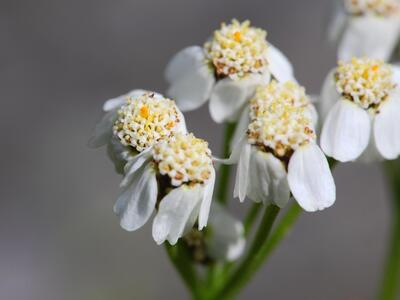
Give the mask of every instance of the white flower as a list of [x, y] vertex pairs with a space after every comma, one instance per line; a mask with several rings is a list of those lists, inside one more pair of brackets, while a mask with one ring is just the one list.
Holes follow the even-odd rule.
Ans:
[[371, 161], [381, 159], [396, 159], [400, 153], [400, 91], [398, 85], [399, 69], [384, 63], [382, 61], [365, 58], [353, 58], [349, 63], [340, 62], [338, 67], [330, 72], [324, 84], [321, 94], [320, 105], [322, 118], [324, 122], [321, 135], [321, 147], [326, 154], [342, 162], [352, 161], [358, 159], [365, 161]]
[[244, 228], [242, 223], [233, 216], [222, 206], [215, 202], [213, 204], [210, 214], [209, 225], [210, 231], [206, 237], [206, 242], [209, 255], [214, 259], [218, 260], [235, 261], [242, 255], [245, 249], [246, 241], [244, 234]]
[[114, 211], [120, 218], [120, 226], [129, 231], [137, 230], [145, 224], [155, 209], [157, 213], [154, 219], [152, 232], [154, 240], [159, 244], [167, 240], [171, 244], [175, 244], [177, 240], [191, 230], [197, 221], [199, 230], [203, 229], [207, 224], [215, 180], [215, 172], [210, 151], [206, 142], [189, 134], [177, 133], [171, 137], [162, 140], [140, 153], [125, 166], [125, 177], [121, 184], [123, 190], [114, 207]]
[[386, 61], [388, 61], [394, 50], [399, 37], [400, 29], [400, 6], [397, 0], [341, 0], [343, 2], [337, 10], [329, 31], [330, 39], [338, 41], [338, 58], [341, 60], [349, 60], [354, 56], [365, 56]]
[[90, 146], [96, 148], [104, 145], [108, 145], [108, 154], [115, 164], [118, 173], [123, 173], [123, 169], [126, 163], [133, 158], [139, 153], [149, 148], [163, 138], [170, 136], [177, 132], [187, 133], [185, 122], [183, 115], [173, 101], [165, 98], [161, 95], [157, 93], [140, 90], [134, 90], [127, 94], [107, 101], [103, 106], [105, 113], [102, 119], [96, 126], [92, 137], [89, 142]]
[[316, 138], [313, 119], [310, 109], [310, 102], [303, 88], [292, 82], [280, 83], [273, 81], [269, 84], [258, 87], [255, 96], [250, 102], [247, 132], [240, 139], [231, 156], [231, 161], [239, 160], [236, 177], [234, 196], [243, 201], [246, 196], [255, 202], [274, 203], [280, 207], [286, 206], [291, 193], [302, 208], [307, 211], [314, 211], [321, 210], [330, 206], [334, 203], [336, 195], [335, 185], [326, 158], [316, 143]]
[[256, 86], [261, 83], [268, 83], [271, 75], [281, 82], [293, 78], [293, 71], [289, 62], [281, 52], [266, 41], [266, 32], [260, 29], [251, 27], [249, 21], [241, 23], [234, 19], [229, 25], [222, 23], [220, 30], [215, 31], [213, 36], [203, 47], [193, 46], [183, 49], [173, 57], [166, 69], [166, 79], [170, 85], [167, 94], [174, 98], [182, 111], [188, 111], [196, 109], [210, 99], [209, 106], [211, 117], [217, 122], [232, 121], [236, 119], [247, 100], [253, 95]]

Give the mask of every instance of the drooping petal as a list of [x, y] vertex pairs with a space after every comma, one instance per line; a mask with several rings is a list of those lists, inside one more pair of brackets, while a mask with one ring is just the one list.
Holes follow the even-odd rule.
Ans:
[[268, 58], [267, 58], [269, 65], [269, 69], [271, 73], [275, 79], [280, 82], [290, 81], [296, 81], [293, 73], [293, 69], [291, 64], [287, 57], [277, 48], [270, 44], [268, 50]]
[[107, 145], [107, 151], [109, 158], [113, 161], [115, 168], [116, 172], [119, 174], [124, 174], [124, 169], [128, 161], [129, 161], [134, 157], [135, 153], [135, 152], [128, 147], [123, 145], [120, 141], [120, 140], [114, 137], [112, 137]]
[[213, 196], [215, 181], [215, 172], [214, 168], [212, 168], [210, 177], [205, 185], [204, 189], [205, 188], [202, 202], [200, 208], [199, 216], [198, 220], [199, 230], [202, 230], [207, 224], [211, 205]]
[[211, 117], [215, 122], [220, 123], [227, 121], [236, 121], [240, 114], [245, 104], [254, 93], [257, 85], [268, 82], [270, 77], [267, 75], [249, 75], [242, 79], [234, 80], [228, 77], [218, 81], [212, 90], [209, 108]]
[[343, 3], [340, 3], [340, 1], [332, 1], [331, 9], [329, 10], [333, 12], [331, 19], [328, 21], [327, 36], [327, 37], [330, 42], [334, 42], [338, 40], [340, 38], [344, 31], [347, 23], [347, 16]]
[[93, 133], [88, 143], [89, 147], [93, 148], [97, 148], [107, 144], [110, 140], [112, 136], [112, 128], [114, 123], [117, 116], [117, 112], [114, 110], [115, 111], [110, 111], [105, 114], [102, 118], [96, 125]]
[[334, 76], [336, 69], [334, 69], [329, 72], [323, 84], [320, 96], [317, 105], [320, 116], [321, 121], [324, 121], [326, 117], [331, 109], [337, 102], [340, 98], [340, 96], [336, 89], [336, 86]]
[[192, 46], [184, 49], [177, 53], [171, 60], [167, 66], [165, 73], [166, 79], [170, 85], [167, 92], [168, 96], [175, 100], [179, 108], [183, 111], [188, 111], [193, 110], [199, 107], [209, 99], [212, 88], [215, 82], [214, 76], [206, 61], [203, 49], [198, 46]]
[[284, 207], [287, 203], [290, 197], [290, 192], [287, 181], [287, 175], [284, 164], [272, 154], [263, 152], [253, 147], [253, 150], [251, 154], [251, 160], [249, 174], [249, 183], [247, 191], [247, 194], [250, 199], [256, 202], [262, 202], [265, 204], [274, 203], [280, 207]]
[[114, 206], [114, 211], [120, 219], [120, 223], [121, 227], [128, 231], [133, 231], [143, 226], [149, 218], [154, 210], [157, 199], [158, 190], [155, 172], [151, 164], [147, 164], [142, 166], [135, 174], [130, 183], [122, 192]]
[[161, 244], [165, 241], [168, 240], [171, 245], [175, 245], [179, 238], [183, 236], [194, 224], [197, 217], [203, 196], [204, 191], [202, 185], [197, 184], [191, 187], [183, 185], [170, 191], [161, 201], [160, 203], [158, 212], [153, 222], [152, 233], [153, 237], [157, 244]]
[[354, 57], [360, 57], [367, 56], [371, 58], [387, 61], [390, 57], [396, 45], [399, 33], [399, 27], [400, 23], [399, 18], [395, 17], [391, 18], [386, 18], [371, 16], [363, 16], [361, 17], [352, 17], [349, 20], [338, 48], [338, 59], [347, 61]]
[[336, 196], [336, 190], [334, 181], [326, 158], [322, 152], [316, 144], [311, 144], [301, 147], [295, 151], [290, 159], [288, 167], [288, 180], [291, 192], [296, 200], [303, 209], [310, 212], [321, 210], [331, 206], [335, 202]]
[[240, 156], [237, 168], [235, 184], [234, 191], [234, 198], [238, 197], [242, 203], [245, 199], [246, 195], [248, 186], [249, 176], [249, 168], [250, 162], [251, 146], [246, 143], [242, 146]]
[[206, 236], [206, 241], [208, 253], [213, 259], [220, 260], [233, 261], [239, 258], [243, 254], [246, 242], [244, 235], [244, 229], [243, 224], [232, 215], [222, 206], [215, 202], [213, 202], [210, 214], [209, 226], [211, 227], [210, 234]]
[[139, 153], [129, 160], [129, 161], [125, 166], [124, 171], [125, 175], [120, 185], [121, 189], [131, 184], [132, 179], [134, 178], [135, 174], [144, 164], [149, 162], [152, 156], [151, 154], [152, 150], [152, 147], [149, 147], [149, 148]]
[[321, 137], [321, 145], [324, 153], [342, 162], [347, 162], [357, 159], [367, 147], [369, 141], [371, 124], [369, 116], [367, 112], [357, 105], [347, 100], [342, 99], [336, 103], [329, 113], [323, 125]]
[[[370, 135], [369, 142], [367, 147], [362, 154], [357, 160], [358, 162], [365, 163], [378, 162], [383, 160], [382, 156], [379, 152], [377, 148], [375, 139], [374, 134], [374, 130], [370, 129]], [[375, 120], [375, 116], [371, 114], [369, 116], [371, 121], [371, 125], [373, 129]]]
[[400, 93], [396, 92], [384, 103], [381, 105], [380, 112], [376, 115], [374, 125], [374, 135], [376, 143], [376, 146], [380, 154], [386, 159], [394, 159], [398, 157], [400, 153]]
[[126, 94], [120, 96], [106, 101], [103, 106], [103, 111], [105, 111], [105, 112], [114, 110], [126, 103], [127, 99], [132, 98], [136, 98], [142, 95], [148, 91], [140, 89], [135, 89]]

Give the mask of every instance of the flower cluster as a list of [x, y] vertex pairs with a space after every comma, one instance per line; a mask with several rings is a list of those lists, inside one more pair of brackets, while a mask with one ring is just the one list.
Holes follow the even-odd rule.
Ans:
[[366, 58], [353, 58], [350, 63], [340, 62], [335, 74], [336, 86], [338, 92], [345, 98], [359, 105], [365, 109], [377, 110], [382, 102], [386, 100], [388, 96], [395, 87], [392, 77], [393, 73], [389, 65], [385, 64], [383, 61]]
[[153, 153], [154, 160], [161, 175], [168, 175], [173, 186], [179, 186], [184, 183], [200, 183], [202, 184], [210, 178], [213, 166], [212, 163], [211, 152], [206, 141], [195, 137], [193, 134], [186, 135], [178, 134], [169, 139], [162, 141], [154, 146]]
[[400, 12], [400, 5], [397, 0], [344, 0], [347, 11], [351, 14], [356, 15], [368, 15], [366, 14], [381, 16], [386, 17], [391, 16]]
[[272, 151], [277, 157], [285, 157], [300, 147], [310, 142], [315, 140], [316, 136], [313, 129], [312, 119], [306, 112], [309, 102], [310, 102], [305, 93], [305, 89], [290, 81], [280, 85], [276, 81], [272, 81], [269, 85], [258, 87], [255, 96], [250, 102], [250, 123], [247, 131], [249, 143], [256, 145], [263, 151]]
[[179, 130], [179, 125], [182, 121], [175, 104], [171, 99], [164, 99], [160, 101], [159, 97], [155, 97], [155, 93], [146, 93], [135, 99], [129, 98], [126, 104], [121, 107], [118, 111], [118, 117], [113, 126], [113, 133], [120, 141], [125, 146], [132, 146], [136, 151], [140, 152], [152, 146], [163, 138], [171, 136]]
[[267, 64], [267, 55], [268, 45], [266, 40], [267, 32], [258, 28], [250, 27], [250, 22], [248, 21], [241, 23], [234, 19], [231, 24], [222, 23], [220, 29], [215, 31], [212, 39], [205, 43], [204, 47], [207, 59], [214, 65], [215, 69], [216, 75], [221, 78], [228, 76], [235, 80], [241, 78], [250, 73], [265, 73]]

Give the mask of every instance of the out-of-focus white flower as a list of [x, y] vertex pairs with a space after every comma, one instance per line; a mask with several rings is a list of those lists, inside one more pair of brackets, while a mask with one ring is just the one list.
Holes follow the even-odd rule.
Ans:
[[338, 58], [341, 60], [349, 60], [354, 56], [367, 56], [371, 58], [380, 59], [387, 61], [393, 52], [399, 37], [400, 31], [400, 3], [396, 0], [341, 0], [342, 4], [337, 7], [336, 14], [330, 27], [329, 34], [330, 39], [338, 42]]
[[314, 211], [321, 210], [330, 206], [334, 203], [336, 196], [335, 184], [326, 158], [316, 143], [316, 137], [313, 118], [310, 112], [310, 102], [303, 88], [292, 82], [278, 83], [274, 81], [266, 85], [259, 86], [254, 97], [250, 102], [249, 113], [249, 124], [246, 132], [240, 139], [237, 145], [232, 152], [231, 161], [239, 160], [236, 177], [234, 196], [243, 201], [246, 196], [255, 202], [274, 203], [280, 207], [285, 206], [292, 194], [302, 208], [307, 211]]
[[92, 137], [89, 142], [89, 145], [94, 148], [107, 145], [109, 156], [115, 164], [118, 173], [123, 173], [123, 169], [126, 163], [132, 159], [138, 154], [148, 149], [163, 138], [171, 136], [177, 132], [187, 133], [184, 116], [172, 100], [164, 98], [161, 94], [140, 90], [134, 90], [125, 95], [106, 101], [103, 107], [105, 114], [101, 120], [96, 126]]
[[207, 231], [206, 242], [209, 255], [214, 259], [218, 260], [235, 261], [242, 255], [245, 249], [246, 241], [244, 234], [244, 228], [242, 223], [233, 216], [223, 207], [214, 201], [210, 214], [209, 223], [209, 233]]
[[221, 28], [215, 31], [213, 36], [207, 41], [203, 47], [193, 46], [183, 49], [175, 55], [167, 66], [165, 76], [170, 85], [167, 94], [176, 100], [179, 107], [182, 111], [188, 111], [196, 109], [210, 99], [209, 106], [211, 117], [217, 122], [232, 121], [236, 119], [247, 100], [254, 94], [255, 87], [261, 83], [266, 83], [270, 81], [271, 75], [279, 81], [285, 81], [293, 78], [293, 71], [288, 59], [277, 49], [266, 42], [266, 31], [250, 26], [249, 20], [241, 23], [234, 19], [229, 25], [222, 23]]
[[215, 172], [210, 151], [206, 142], [189, 134], [177, 133], [167, 139], [163, 139], [134, 157], [125, 167], [125, 176], [121, 184], [122, 191], [114, 207], [114, 211], [120, 218], [120, 223], [123, 228], [129, 231], [137, 230], [145, 224], [155, 209], [157, 213], [154, 219], [152, 232], [154, 240], [159, 244], [167, 240], [171, 244], [175, 244], [177, 240], [193, 228], [194, 224], [198, 221], [198, 227], [201, 231], [207, 224], [215, 180]]
[[184, 237], [184, 241], [192, 254], [194, 261], [201, 264], [206, 264], [212, 261], [235, 261], [242, 255], [245, 249], [246, 242], [243, 224], [229, 213], [226, 208], [213, 201], [211, 207], [208, 226], [207, 226], [206, 230], [200, 231], [194, 228], [186, 235]]
[[382, 61], [366, 58], [354, 58], [349, 62], [340, 62], [338, 67], [330, 72], [324, 84], [321, 94], [320, 105], [323, 122], [321, 137], [321, 147], [326, 154], [342, 162], [352, 161], [358, 159], [365, 161], [371, 161], [381, 159], [396, 159], [400, 153], [400, 91], [398, 85], [400, 72], [399, 68], [386, 64]]

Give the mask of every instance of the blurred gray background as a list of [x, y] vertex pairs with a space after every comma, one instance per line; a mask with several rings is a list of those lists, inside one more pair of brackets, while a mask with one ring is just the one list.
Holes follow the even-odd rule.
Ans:
[[[89, 150], [86, 145], [94, 125], [101, 115], [101, 107], [104, 100], [124, 93], [133, 88], [143, 88], [161, 91], [165, 89], [163, 70], [169, 58], [180, 49], [188, 45], [201, 44], [219, 24], [232, 18], [250, 19], [254, 25], [268, 30], [269, 40], [287, 54], [294, 66], [298, 80], [312, 93], [318, 92], [324, 76], [335, 63], [335, 51], [324, 43], [324, 25], [329, 14], [330, 0], [198, 1], [182, 0], [91, 0], [38, 0], [32, 1], [0, 0], [0, 123], [1, 127], [0, 224], [0, 300], [160, 299], [186, 299], [188, 295], [161, 247], [156, 246], [151, 237], [149, 225], [135, 233], [124, 233], [112, 211], [112, 206], [118, 192], [119, 179], [103, 150]], [[335, 171], [338, 196], [334, 207], [321, 213], [305, 214], [278, 251], [241, 295], [240, 299], [273, 299], [374, 299], [381, 270], [390, 219], [390, 201], [379, 166], [343, 165]], [[187, 114], [188, 127], [199, 136], [209, 140], [214, 153], [219, 153], [222, 128], [210, 120], [207, 109]], [[232, 201], [235, 212], [240, 214], [244, 207]]]

